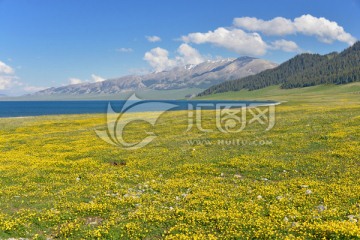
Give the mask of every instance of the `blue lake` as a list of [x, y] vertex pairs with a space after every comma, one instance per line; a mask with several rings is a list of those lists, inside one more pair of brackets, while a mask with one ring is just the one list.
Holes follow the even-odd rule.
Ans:
[[[219, 105], [227, 105], [237, 107], [240, 105], [266, 105], [276, 102], [266, 101], [223, 101], [201, 100], [145, 100], [138, 102], [127, 101], [121, 100], [123, 101], [0, 101], [0, 117], [17, 117], [34, 116], [49, 115], [72, 114], [77, 114], [106, 113], [108, 108], [109, 102], [116, 112], [135, 112], [158, 111], [166, 110], [171, 111], [193, 109], [197, 108], [206, 109], [214, 109]], [[128, 108], [122, 109], [125, 103]]]

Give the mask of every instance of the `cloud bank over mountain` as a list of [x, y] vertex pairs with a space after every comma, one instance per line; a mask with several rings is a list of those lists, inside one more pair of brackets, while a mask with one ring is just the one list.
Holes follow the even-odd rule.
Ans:
[[[278, 17], [268, 20], [259, 19], [254, 17], [244, 17], [234, 18], [231, 26], [225, 27], [221, 27], [205, 32], [192, 32], [179, 38], [183, 42], [177, 50], [178, 55], [173, 58], [171, 58], [168, 50], [160, 47], [156, 47], [145, 53], [144, 60], [156, 71], [162, 71], [179, 65], [192, 63], [196, 64], [210, 58], [201, 54], [193, 45], [209, 44], [217, 47], [226, 49], [231, 52], [241, 55], [254, 56], [263, 56], [270, 51], [278, 51], [298, 53], [303, 51], [301, 47], [294, 41], [284, 38], [288, 36], [292, 37], [296, 35], [301, 35], [314, 37], [319, 41], [323, 43], [330, 44], [336, 41], [345, 43], [351, 45], [356, 42], [356, 38], [344, 30], [344, 28], [337, 23], [322, 17], [315, 17], [309, 14], [305, 14], [292, 20], [282, 17]], [[270, 41], [265, 40], [264, 37], [279, 37], [278, 39]]]

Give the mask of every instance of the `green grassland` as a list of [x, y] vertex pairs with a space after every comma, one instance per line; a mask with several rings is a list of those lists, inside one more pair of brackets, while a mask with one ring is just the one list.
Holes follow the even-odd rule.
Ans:
[[[156, 133], [157, 138], [144, 148], [131, 151], [107, 144], [96, 136], [94, 129], [105, 129], [106, 115], [77, 115], [0, 119], [0, 239], [14, 238], [49, 239], [213, 239], [360, 239], [360, 105], [360, 84], [338, 86], [321, 86], [299, 89], [284, 90], [274, 87], [250, 92], [244, 91], [211, 96], [212, 99], [263, 99], [287, 101], [276, 107], [276, 125], [268, 132], [258, 121], [248, 125], [239, 133], [222, 133], [215, 128], [214, 111], [203, 111], [203, 127], [214, 131], [205, 133], [194, 128], [187, 132], [188, 120], [186, 111], [164, 113], [154, 127], [142, 122], [129, 124], [125, 131], [125, 139], [130, 142], [141, 141], [149, 131]], [[131, 113], [125, 117], [137, 116], [152, 118], [154, 113]]]
[[267, 100], [288, 101], [292, 104], [297, 104], [308, 103], [313, 105], [317, 103], [327, 103], [336, 104], [338, 103], [343, 104], [342, 100], [348, 101], [352, 101], [352, 99], [358, 100], [360, 95], [360, 82], [341, 85], [335, 85], [331, 84], [327, 85], [319, 85], [310, 87], [289, 89], [282, 89], [278, 86], [273, 86], [256, 90], [251, 91], [245, 90], [230, 92], [215, 94], [207, 96], [201, 97], [198, 99], [241, 99], [252, 100], [256, 99], [261, 100]]

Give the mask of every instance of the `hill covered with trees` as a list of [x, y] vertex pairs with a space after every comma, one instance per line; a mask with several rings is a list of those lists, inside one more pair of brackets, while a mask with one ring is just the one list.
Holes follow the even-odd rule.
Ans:
[[250, 76], [235, 80], [225, 82], [211, 87], [198, 95], [201, 96], [217, 93], [232, 91], [238, 91], [243, 89], [254, 90], [264, 88], [273, 85], [278, 85], [286, 89], [313, 86], [323, 84], [343, 84], [353, 82], [360, 81], [360, 41], [351, 46], [340, 53], [335, 52], [324, 55], [306, 53], [298, 55], [275, 68]]

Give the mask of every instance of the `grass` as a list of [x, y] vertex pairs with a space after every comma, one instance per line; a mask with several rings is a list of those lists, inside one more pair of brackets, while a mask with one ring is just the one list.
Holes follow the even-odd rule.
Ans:
[[244, 90], [233, 92], [229, 92], [217, 94], [201, 97], [199, 99], [234, 99], [255, 100], [253, 99], [266, 100], [289, 101], [292, 104], [301, 104], [305, 103], [312, 104], [321, 103], [319, 104], [329, 103], [336, 104], [338, 103], [343, 104], [342, 100], [351, 101], [353, 97], [355, 99], [359, 99], [360, 91], [360, 82], [348, 84], [342, 85], [321, 85], [310, 87], [302, 88], [286, 89], [282, 89], [278, 86], [273, 86], [257, 90], [252, 91]]
[[[215, 127], [214, 111], [203, 111], [203, 126], [214, 131], [206, 134], [194, 128], [187, 132], [187, 111], [167, 112], [160, 118], [155, 127], [142, 123], [130, 124], [125, 132], [125, 140], [139, 142], [150, 130], [159, 136], [146, 147], [131, 151], [107, 144], [96, 136], [94, 129], [105, 129], [105, 115], [76, 115], [5, 119], [0, 120], [0, 238], [75, 239], [234, 239], [256, 238], [261, 239], [360, 239], [360, 147], [360, 106], [359, 84], [339, 86], [324, 86], [283, 91], [275, 87], [257, 91], [213, 96], [213, 98], [252, 99], [259, 98], [287, 101], [276, 108], [276, 126], [269, 131], [264, 131], [264, 126], [255, 122], [239, 133], [222, 134]], [[127, 117], [138, 115], [151, 118], [153, 113], [130, 113]]]

